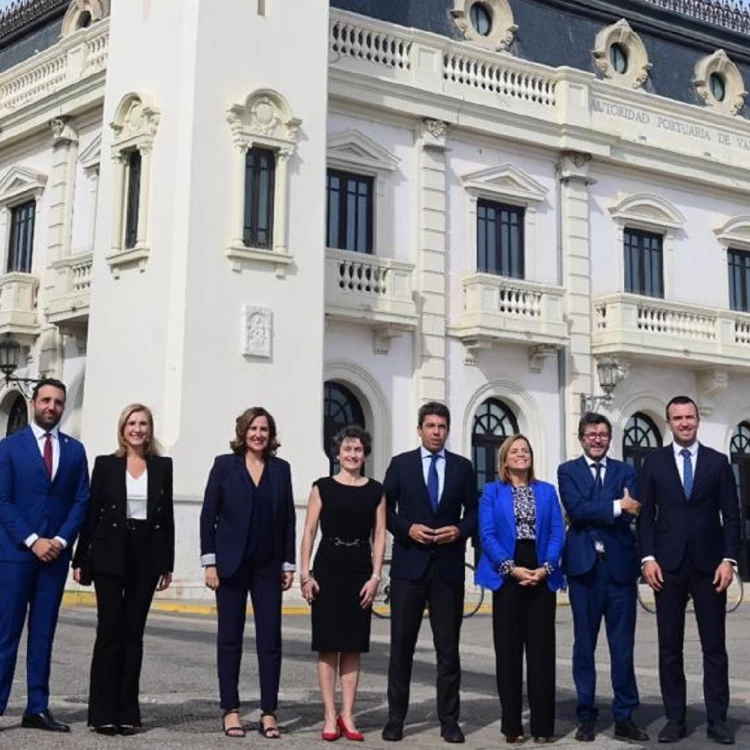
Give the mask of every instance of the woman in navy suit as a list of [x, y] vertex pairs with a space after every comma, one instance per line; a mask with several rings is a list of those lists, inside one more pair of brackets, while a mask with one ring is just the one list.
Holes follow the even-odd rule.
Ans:
[[218, 456], [209, 475], [200, 522], [201, 563], [205, 568], [205, 584], [216, 593], [218, 616], [217, 652], [219, 684], [224, 733], [232, 738], [246, 735], [240, 718], [239, 677], [248, 590], [252, 600], [255, 624], [261, 698], [261, 717], [258, 729], [264, 738], [275, 739], [280, 736], [276, 718], [281, 664], [281, 593], [292, 586], [295, 557], [295, 512], [289, 463], [274, 455], [279, 446], [274, 418], [263, 407], [252, 407], [237, 418], [235, 439], [230, 442], [231, 454]]
[[476, 582], [493, 591], [493, 636], [496, 654], [496, 678], [502, 713], [502, 730], [509, 743], [523, 742], [522, 709], [522, 666], [525, 649], [531, 734], [537, 742], [550, 742], [554, 734], [555, 702], [555, 627], [556, 591], [565, 585], [560, 566], [564, 537], [563, 519], [556, 491], [552, 485], [535, 479], [532, 448], [526, 436], [516, 434], [506, 440], [500, 448], [498, 462], [499, 481], [487, 484], [480, 502], [479, 529], [483, 553], [476, 574]]

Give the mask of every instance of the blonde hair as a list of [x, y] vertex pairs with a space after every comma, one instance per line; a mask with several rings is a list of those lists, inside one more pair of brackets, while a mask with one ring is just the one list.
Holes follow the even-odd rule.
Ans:
[[127, 423], [131, 416], [135, 413], [142, 412], [146, 415], [149, 426], [149, 430], [150, 434], [148, 440], [144, 442], [144, 455], [160, 455], [161, 451], [160, 445], [154, 436], [154, 423], [152, 411], [146, 406], [140, 403], [134, 403], [125, 407], [122, 411], [118, 420], [117, 436], [118, 440], [118, 447], [116, 451], [116, 456], [123, 456], [127, 455], [127, 444], [124, 437], [124, 430]]
[[510, 483], [510, 476], [506, 464], [508, 455], [513, 444], [519, 440], [523, 440], [529, 448], [531, 461], [527, 477], [528, 485], [535, 481], [534, 466], [534, 458], [533, 449], [529, 440], [526, 436], [520, 433], [517, 433], [507, 438], [502, 444], [498, 452], [498, 474], [501, 482], [506, 483]]

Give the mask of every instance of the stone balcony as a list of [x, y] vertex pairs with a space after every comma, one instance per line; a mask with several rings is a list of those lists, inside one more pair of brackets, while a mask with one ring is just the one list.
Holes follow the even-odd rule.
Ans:
[[374, 330], [376, 351], [388, 352], [390, 338], [417, 327], [417, 311], [413, 293], [414, 265], [403, 261], [329, 248], [326, 252], [325, 291], [325, 306], [327, 319], [364, 324]]
[[592, 353], [596, 356], [608, 355], [623, 356], [627, 359], [687, 365], [699, 368], [742, 369], [746, 371], [750, 366], [750, 314], [692, 305], [629, 294], [621, 293], [595, 298], [594, 303], [594, 328], [592, 340]]
[[449, 333], [463, 341], [466, 363], [474, 364], [476, 350], [490, 347], [497, 343], [520, 343], [532, 347], [530, 352], [532, 369], [537, 369], [540, 365], [539, 357], [544, 357], [568, 342], [568, 329], [563, 317], [563, 289], [552, 285], [482, 273], [478, 273], [463, 279], [463, 307], [458, 324], [450, 328]]
[[17, 272], [13, 272], [0, 276], [0, 333], [12, 333], [15, 337], [29, 336], [34, 337], [39, 331], [39, 326], [37, 312], [37, 300], [39, 284], [39, 279], [36, 275]]
[[54, 275], [54, 283], [47, 295], [45, 313], [48, 321], [57, 325], [64, 329], [72, 329], [86, 325], [88, 321], [93, 253], [76, 254], [51, 263], [51, 271]]

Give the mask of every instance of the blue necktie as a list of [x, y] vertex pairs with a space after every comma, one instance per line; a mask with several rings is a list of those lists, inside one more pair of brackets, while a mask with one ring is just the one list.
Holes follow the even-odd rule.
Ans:
[[437, 459], [439, 458], [438, 454], [432, 454], [428, 473], [427, 490], [432, 506], [433, 512], [437, 513], [439, 505], [439, 481], [437, 469]]
[[693, 487], [693, 471], [691, 459], [691, 452], [687, 449], [681, 449], [680, 454], [683, 458], [683, 485], [685, 494], [688, 501], [690, 501], [690, 499]]

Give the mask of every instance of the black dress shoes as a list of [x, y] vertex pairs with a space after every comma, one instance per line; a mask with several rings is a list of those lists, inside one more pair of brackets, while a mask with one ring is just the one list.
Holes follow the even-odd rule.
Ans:
[[615, 722], [615, 726], [614, 737], [621, 739], [638, 742], [649, 742], [649, 736], [647, 732], [637, 726], [631, 718], [624, 721]]
[[708, 725], [707, 730], [707, 737], [717, 743], [720, 744], [730, 745], [735, 743], [735, 737], [733, 732], [722, 722], [713, 722]]
[[58, 721], [53, 717], [49, 710], [44, 711], [36, 714], [31, 714], [25, 713], [22, 718], [21, 727], [26, 728], [36, 729], [48, 731], [65, 733], [71, 731], [68, 725]]
[[392, 741], [394, 742], [403, 740], [403, 724], [395, 720], [389, 720], [383, 729], [381, 736], [384, 741]]
[[449, 723], [441, 726], [441, 736], [447, 743], [465, 743], [465, 737], [460, 727], [457, 723]]
[[595, 738], [595, 721], [585, 720], [579, 724], [575, 735], [575, 739], [580, 742], [593, 742]]
[[115, 725], [104, 725], [102, 726], [94, 727], [94, 732], [101, 735], [108, 736], [116, 736], [118, 733], [118, 727]]
[[674, 743], [686, 737], [686, 727], [684, 723], [680, 723], [669, 720], [659, 733], [658, 740], [661, 743]]

